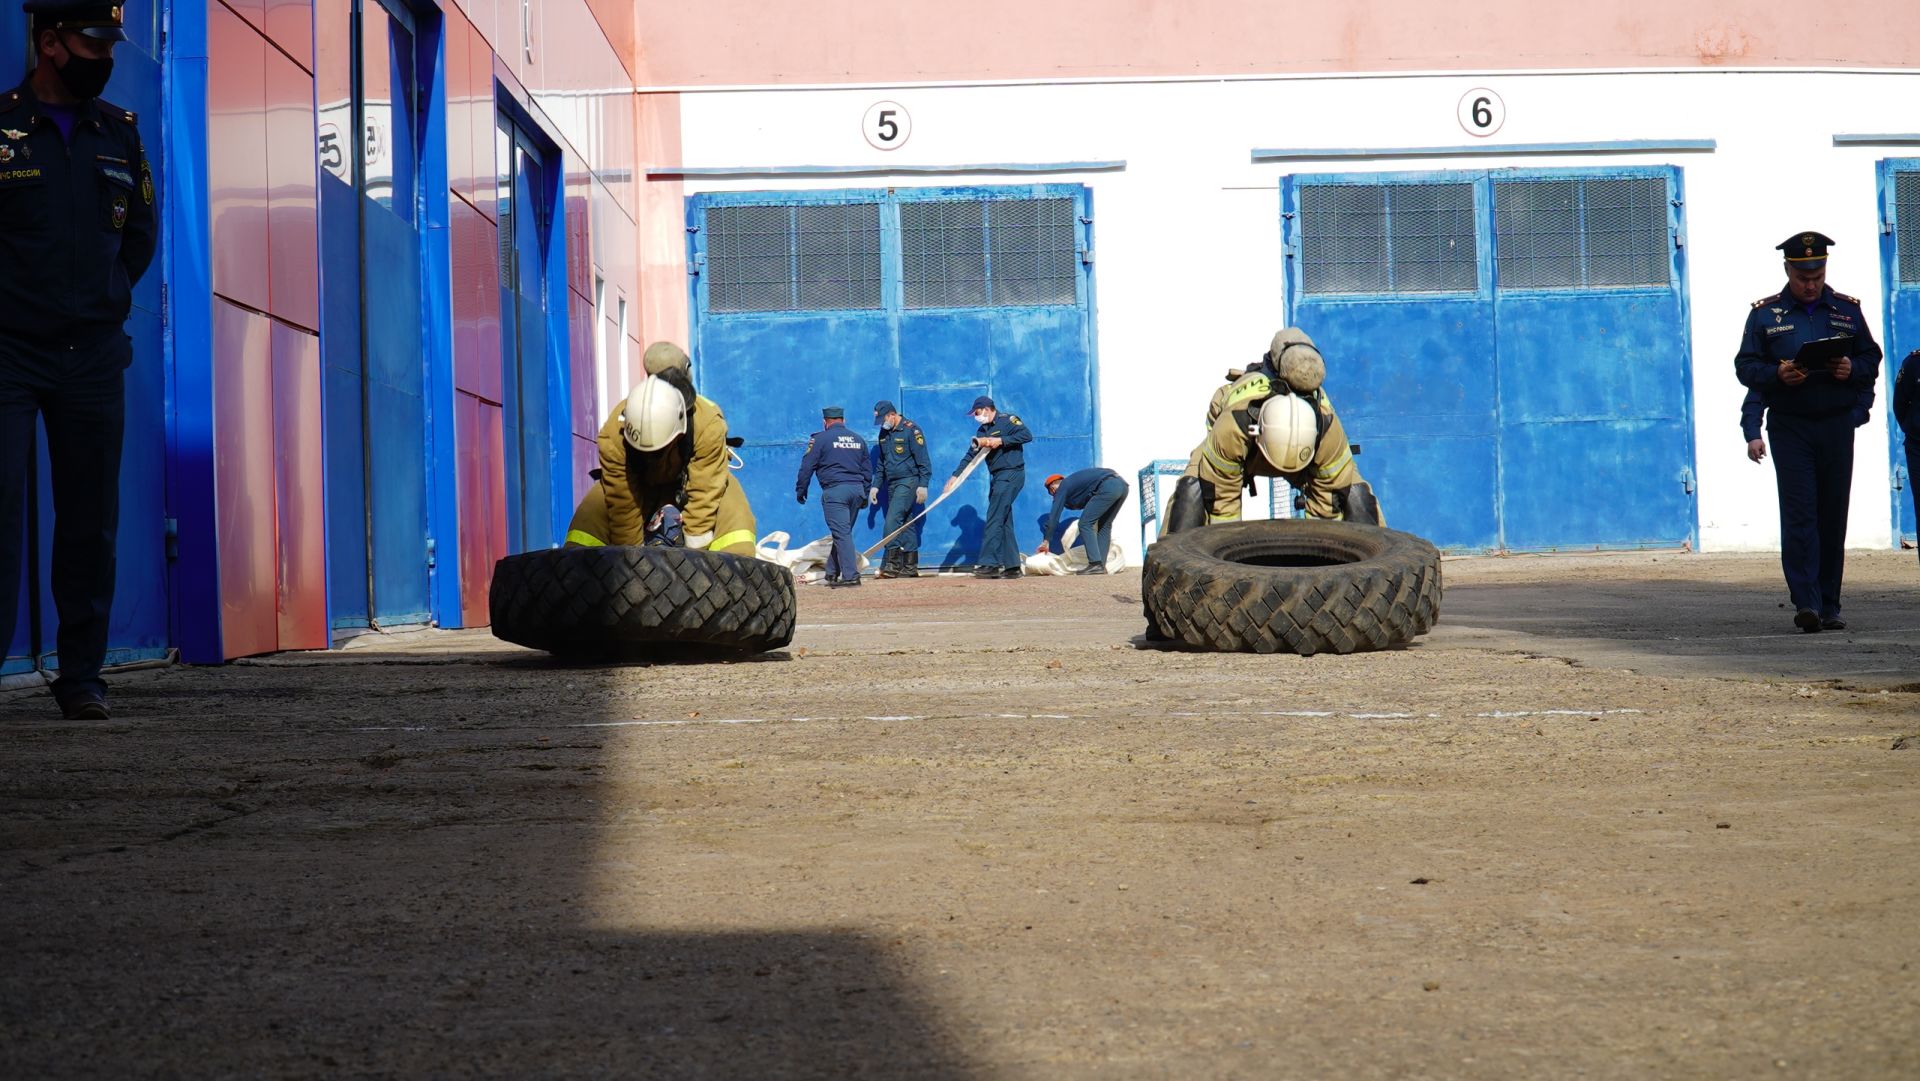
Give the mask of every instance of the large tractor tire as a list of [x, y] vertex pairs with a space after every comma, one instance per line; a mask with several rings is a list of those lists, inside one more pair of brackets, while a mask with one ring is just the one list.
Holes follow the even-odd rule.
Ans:
[[1168, 535], [1149, 547], [1143, 568], [1142, 591], [1152, 635], [1199, 649], [1237, 652], [1344, 653], [1395, 648], [1430, 630], [1437, 620], [1442, 589], [1439, 553], [1430, 542], [1408, 533], [1344, 521], [1280, 520], [1218, 524]]
[[784, 567], [755, 558], [667, 547], [606, 546], [539, 550], [506, 557], [495, 565], [489, 606], [493, 632], [498, 638], [568, 658], [589, 659], [666, 657], [755, 653], [784, 647], [793, 639], [796, 606], [792, 574]]

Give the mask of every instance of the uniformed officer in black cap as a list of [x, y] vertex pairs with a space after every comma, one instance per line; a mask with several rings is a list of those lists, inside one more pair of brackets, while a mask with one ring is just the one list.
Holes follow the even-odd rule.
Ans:
[[1034, 436], [1016, 414], [1000, 412], [991, 396], [982, 395], [975, 398], [970, 413], [979, 425], [968, 449], [942, 489], [949, 492], [974, 458], [984, 452], [990, 477], [989, 498], [975, 577], [1017, 579], [1025, 574], [1013, 522], [1013, 505], [1024, 484], [1024, 447]]
[[817, 479], [822, 491], [822, 510], [832, 538], [832, 550], [826, 566], [827, 586], [860, 586], [859, 554], [852, 540], [852, 529], [860, 507], [864, 505], [873, 469], [865, 439], [845, 425], [843, 407], [823, 408], [823, 431], [810, 436], [796, 482], [796, 502], [805, 504], [810, 482]]
[[1894, 417], [1903, 434], [1905, 459], [1907, 463], [1907, 487], [1914, 504], [1916, 515], [1920, 517], [1920, 348], [1906, 356], [1897, 370], [1893, 383], [1892, 406]]
[[114, 588], [119, 475], [124, 415], [124, 369], [132, 362], [131, 343], [124, 331], [133, 286], [147, 269], [156, 248], [155, 191], [133, 114], [98, 98], [112, 71], [114, 45], [124, 39], [121, 7], [87, 0], [29, 0], [30, 32], [35, 66], [19, 87], [0, 96], [0, 647], [4, 647], [18, 616], [25, 491], [34, 482], [29, 468], [37, 413], [46, 427], [55, 511], [50, 580], [59, 623], [57, 642], [60, 676], [52, 688], [66, 718], [97, 719], [108, 717], [102, 669]]
[[919, 525], [903, 529], [915, 506], [926, 502], [931, 466], [923, 430], [913, 421], [904, 417], [890, 400], [881, 400], [874, 405], [875, 422], [881, 426], [876, 442], [880, 454], [868, 502], [877, 503], [883, 492], [889, 500], [882, 535], [894, 538], [886, 545], [879, 578], [918, 577]]
[[[1835, 292], [1825, 284], [1827, 252], [1836, 242], [1820, 232], [1797, 233], [1776, 247], [1785, 253], [1786, 289], [1753, 302], [1735, 363], [1738, 379], [1764, 399], [1779, 496], [1783, 571], [1795, 611], [1794, 622], [1804, 632], [1845, 629], [1840, 607], [1855, 425], [1864, 422], [1882, 355], [1858, 299]], [[1831, 338], [1831, 360], [1795, 363], [1803, 345]]]

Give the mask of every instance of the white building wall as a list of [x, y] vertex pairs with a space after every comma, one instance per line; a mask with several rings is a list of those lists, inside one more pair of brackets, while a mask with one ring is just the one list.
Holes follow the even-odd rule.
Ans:
[[[1774, 243], [1796, 231], [1814, 228], [1836, 238], [1828, 282], [1860, 300], [1885, 348], [1875, 163], [1901, 149], [1833, 147], [1834, 134], [1913, 132], [1920, 73], [1688, 71], [1518, 75], [1440, 75], [710, 92], [683, 96], [683, 162], [686, 167], [870, 166], [1125, 161], [1122, 171], [1013, 176], [985, 171], [937, 176], [762, 176], [745, 179], [688, 178], [687, 191], [1078, 182], [1093, 189], [1101, 462], [1129, 476], [1152, 458], [1184, 458], [1198, 439], [1203, 403], [1226, 369], [1256, 357], [1282, 321], [1285, 278], [1279, 226], [1279, 180], [1283, 174], [1670, 164], [1683, 169], [1691, 338], [1675, 345], [1692, 355], [1700, 544], [1707, 550], [1777, 549], [1777, 510], [1771, 467], [1747, 461], [1737, 423], [1742, 396], [1731, 363], [1749, 305], [1785, 283]], [[1251, 163], [1254, 148], [1389, 148], [1716, 139], [1713, 152], [1491, 156]], [[1882, 548], [1891, 543], [1885, 375], [1871, 423], [1858, 434], [1849, 545]], [[912, 114], [912, 136], [894, 152], [874, 150], [862, 136], [861, 119], [873, 101], [896, 100]], [[1455, 112], [1463, 93], [1480, 86], [1495, 90], [1506, 104], [1505, 124], [1492, 139], [1475, 139], [1461, 127]], [[1648, 477], [1594, 477], [1592, 499], [1629, 500]], [[1337, 403], [1342, 342], [1322, 342]], [[1134, 557], [1137, 530], [1115, 530]], [[1382, 493], [1391, 520], [1394, 495]]]

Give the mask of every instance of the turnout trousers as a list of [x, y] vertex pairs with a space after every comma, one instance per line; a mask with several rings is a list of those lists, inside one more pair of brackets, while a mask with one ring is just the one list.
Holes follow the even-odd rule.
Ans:
[[1767, 424], [1774, 460], [1781, 526], [1782, 567], [1793, 607], [1815, 610], [1822, 618], [1839, 616], [1853, 456], [1854, 430], [1846, 413], [1824, 418], [1801, 417], [1769, 410]]
[[116, 331], [97, 344], [75, 349], [51, 345], [28, 350], [23, 343], [0, 340], [0, 658], [12, 652], [12, 635], [28, 608], [20, 594], [23, 571], [26, 493], [34, 483], [35, 415], [46, 427], [54, 527], [49, 559], [49, 580], [58, 623], [56, 642], [60, 672], [52, 691], [63, 704], [79, 692], [105, 693], [100, 674], [105, 658], [115, 585], [120, 463], [124, 430], [124, 372], [132, 349], [125, 335]]

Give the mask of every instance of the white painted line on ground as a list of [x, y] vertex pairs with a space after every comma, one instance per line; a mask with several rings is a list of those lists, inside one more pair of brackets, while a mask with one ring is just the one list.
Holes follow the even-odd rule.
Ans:
[[[681, 719], [647, 720], [641, 719], [605, 722], [586, 722], [558, 726], [568, 728], [628, 727], [635, 726], [666, 726], [704, 724], [765, 724], [767, 720], [759, 718], [689, 718]], [[810, 718], [794, 718], [794, 720], [806, 720]]]
[[1580, 710], [1558, 709], [1483, 712], [1473, 715], [1479, 718], [1505, 719], [1538, 716], [1590, 716], [1624, 714], [1642, 714], [1643, 710], [1628, 708], [1604, 709]]
[[1117, 620], [1111, 618], [1077, 617], [1034, 617], [1030, 618], [896, 622], [882, 622], [804, 623], [796, 625], [796, 630], [885, 629], [915, 629], [938, 626], [989, 626], [998, 627], [1010, 624], [1035, 623], [1081, 623], [1090, 624]]

